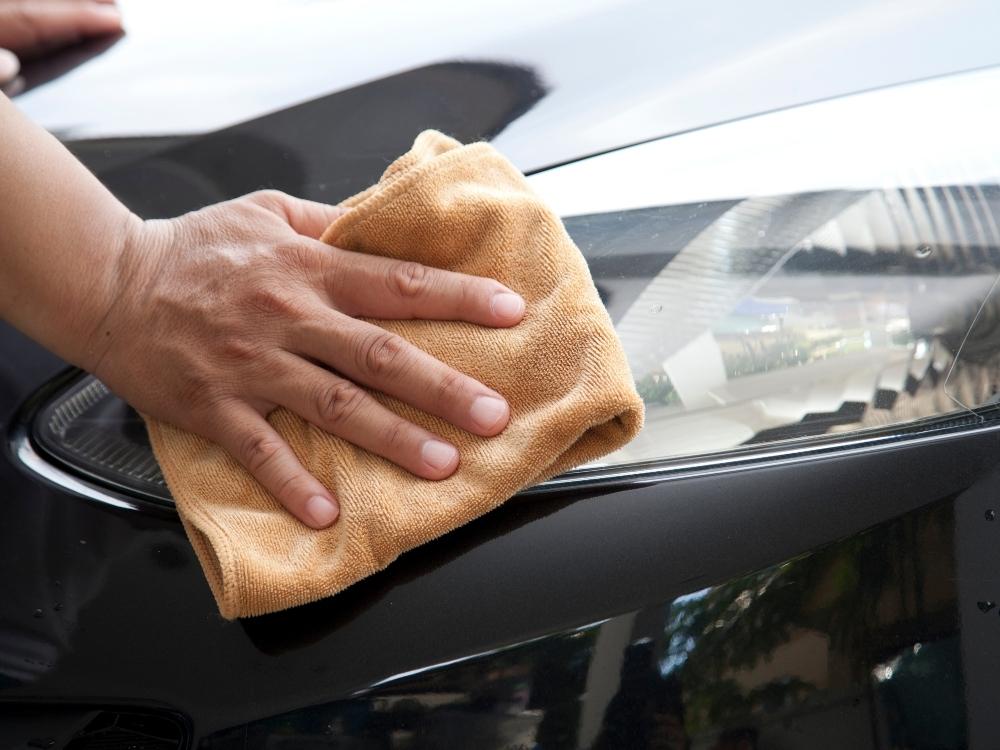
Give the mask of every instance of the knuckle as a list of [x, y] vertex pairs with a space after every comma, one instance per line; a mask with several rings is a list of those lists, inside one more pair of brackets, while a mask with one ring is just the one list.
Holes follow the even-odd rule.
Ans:
[[373, 377], [384, 377], [398, 371], [406, 350], [406, 346], [402, 339], [394, 334], [383, 331], [379, 331], [367, 335], [363, 338], [357, 350], [359, 368]]
[[388, 273], [388, 284], [390, 289], [399, 296], [405, 298], [412, 298], [420, 296], [426, 292], [430, 284], [432, 276], [431, 269], [417, 262], [406, 261], [389, 265]]
[[258, 204], [270, 208], [278, 207], [283, 205], [287, 195], [281, 191], [274, 189], [262, 189], [253, 192], [247, 195], [245, 199]]
[[495, 293], [502, 291], [503, 287], [499, 283], [469, 276], [462, 276], [459, 281], [458, 286], [459, 303], [464, 310], [478, 310], [484, 304], [488, 305], [490, 300]]
[[301, 486], [301, 477], [296, 473], [291, 473], [281, 478], [273, 491], [274, 496], [281, 502], [287, 505], [287, 499], [295, 496], [296, 489]]
[[437, 396], [439, 404], [446, 406], [456, 402], [465, 390], [465, 378], [459, 373], [450, 369], [442, 375], [438, 381], [437, 386]]
[[239, 445], [239, 457], [251, 473], [257, 473], [273, 462], [280, 453], [282, 447], [279, 439], [265, 432], [259, 431], [252, 431], [242, 438]]
[[409, 432], [409, 424], [403, 420], [395, 420], [392, 424], [387, 427], [384, 437], [384, 444], [394, 454], [402, 451], [409, 446], [408, 436]]
[[272, 189], [259, 190], [237, 199], [237, 203], [256, 210], [259, 219], [264, 220], [260, 215], [262, 211], [268, 215], [272, 222], [275, 216], [287, 223], [289, 219], [290, 196], [278, 190]]
[[349, 421], [361, 405], [364, 399], [365, 394], [360, 388], [346, 381], [337, 381], [323, 387], [319, 393], [317, 400], [317, 411], [323, 423], [335, 427]]

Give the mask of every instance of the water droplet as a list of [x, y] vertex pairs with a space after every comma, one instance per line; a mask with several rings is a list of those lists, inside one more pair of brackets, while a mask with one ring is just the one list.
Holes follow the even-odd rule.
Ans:
[[42, 609], [35, 609], [33, 613], [33, 617], [37, 619], [38, 619], [42, 618], [44, 613]]
[[930, 244], [925, 243], [920, 245], [916, 247], [915, 253], [918, 258], [925, 258], [931, 255], [933, 248]]
[[997, 516], [995, 509], [987, 509], [984, 514], [986, 521], [995, 521]]
[[84, 539], [80, 539], [79, 542], [80, 545], [86, 545], [87, 543], [88, 542]]
[[977, 605], [980, 611], [984, 613], [987, 613], [993, 609], [996, 605], [995, 601], [985, 600], [983, 601], [978, 601]]
[[28, 747], [36, 748], [40, 748], [44, 749], [53, 747], [55, 744], [55, 739], [51, 738], [32, 738], [27, 741]]
[[662, 312], [663, 308], [663, 304], [653, 304], [650, 309], [651, 313], [656, 314]]
[[758, 230], [757, 235], [760, 238], [764, 238], [766, 235], [766, 230], [762, 229]]
[[58, 602], [54, 604], [54, 611], [58, 612], [62, 610], [63, 608], [63, 604]]

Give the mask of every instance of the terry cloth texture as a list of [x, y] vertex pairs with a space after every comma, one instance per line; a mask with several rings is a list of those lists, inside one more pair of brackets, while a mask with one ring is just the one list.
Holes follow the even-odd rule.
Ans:
[[555, 214], [535, 195], [520, 172], [486, 142], [464, 146], [433, 130], [418, 136], [411, 150], [388, 168], [378, 184], [342, 204], [354, 208], [333, 222], [321, 240], [345, 249], [408, 260], [463, 273], [495, 278], [525, 297], [524, 321], [510, 329], [491, 329], [460, 322], [422, 321], [372, 321], [501, 393], [510, 403], [511, 419], [503, 434], [488, 438], [474, 436], [383, 394], [373, 395], [388, 408], [452, 442], [460, 451], [460, 467], [449, 479], [427, 481], [323, 431], [283, 408], [268, 417], [305, 465], [340, 501], [339, 521], [326, 530], [310, 530], [285, 511], [233, 458], [209, 441], [153, 419], [147, 422], [153, 448], [222, 615], [229, 619], [272, 612], [326, 597], [389, 565], [400, 554], [452, 530], [497, 507], [521, 489], [611, 452], [629, 441], [640, 429], [644, 414], [623, 351], [582, 257]]

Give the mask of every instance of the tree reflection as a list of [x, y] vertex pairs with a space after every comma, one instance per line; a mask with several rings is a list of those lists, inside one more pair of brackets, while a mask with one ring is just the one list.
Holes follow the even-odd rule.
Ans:
[[954, 578], [952, 502], [946, 502], [902, 517], [824, 549], [674, 600], [666, 609], [656, 606], [399, 678], [352, 698], [303, 708], [218, 732], [202, 744], [203, 748], [262, 750], [293, 744], [361, 750], [440, 750], [463, 747], [510, 750], [752, 750], [757, 747], [885, 747], [924, 750], [965, 747], [966, 740]]
[[678, 679], [682, 687], [687, 732], [691, 737], [722, 730], [729, 732], [726, 747], [746, 745], [751, 735], [747, 730], [782, 716], [798, 716], [841, 699], [860, 705], [872, 686], [872, 670], [884, 659], [914, 645], [947, 637], [958, 629], [953, 586], [954, 569], [952, 505], [948, 503], [930, 510], [911, 514], [815, 552], [676, 600], [668, 611], [660, 669], [667, 679]]

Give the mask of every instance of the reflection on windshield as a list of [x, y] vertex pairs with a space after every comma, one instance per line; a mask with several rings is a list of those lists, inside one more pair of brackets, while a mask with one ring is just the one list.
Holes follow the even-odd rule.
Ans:
[[567, 218], [566, 227], [587, 258], [599, 290], [614, 320], [648, 412], [645, 430], [634, 442], [606, 460], [610, 464], [724, 450], [747, 444], [875, 428], [974, 409], [990, 402], [996, 390], [995, 359], [1000, 350], [992, 292], [1000, 265], [1000, 187], [958, 184], [940, 187], [824, 192], [644, 209]]

